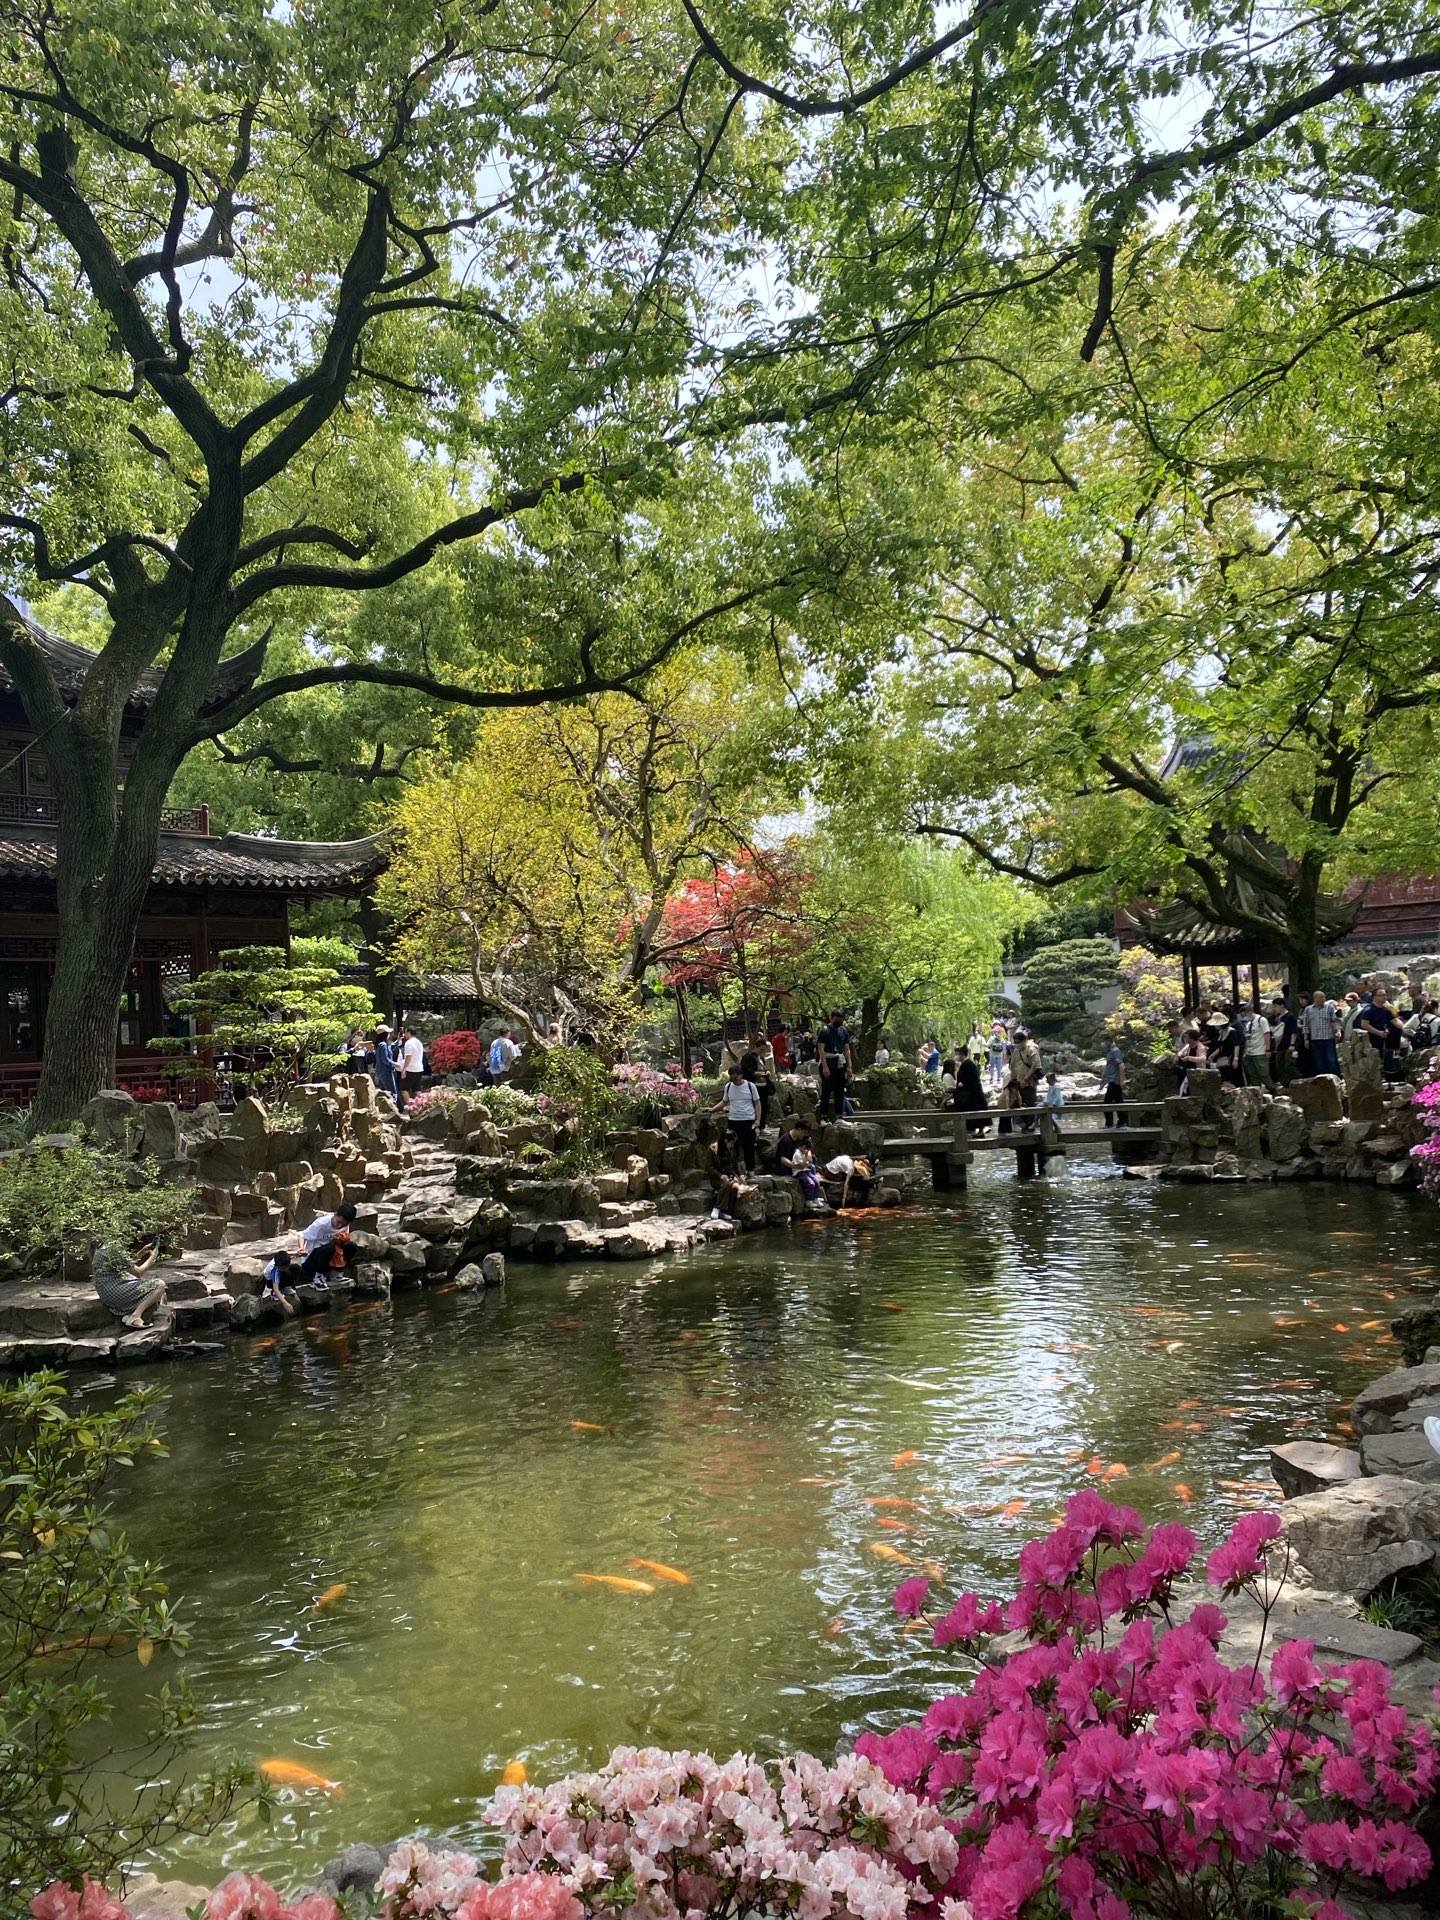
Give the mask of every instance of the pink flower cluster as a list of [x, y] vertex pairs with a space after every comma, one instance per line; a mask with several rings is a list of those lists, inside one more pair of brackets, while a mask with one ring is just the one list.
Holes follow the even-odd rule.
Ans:
[[[206, 1920], [341, 1920], [335, 1900], [315, 1892], [288, 1905], [263, 1877], [235, 1871], [210, 1892], [205, 1906]], [[30, 1902], [30, 1911], [36, 1920], [129, 1920], [129, 1910], [122, 1901], [86, 1877], [79, 1891], [62, 1882], [56, 1882]]]
[[959, 1849], [940, 1811], [887, 1781], [879, 1768], [855, 1754], [828, 1765], [804, 1755], [767, 1767], [742, 1754], [722, 1762], [704, 1754], [617, 1748], [604, 1768], [545, 1787], [501, 1788], [491, 1810], [506, 1837], [504, 1874], [551, 1878], [572, 1892], [588, 1914], [623, 1911], [655, 1920], [694, 1920], [697, 1915], [794, 1913], [804, 1920], [847, 1914], [857, 1920], [905, 1920], [915, 1907], [931, 1905], [942, 1912], [941, 1896], [956, 1871]]
[[681, 1075], [677, 1066], [662, 1072], [644, 1063], [619, 1063], [613, 1069], [613, 1082], [617, 1089], [640, 1105], [652, 1107], [664, 1112], [681, 1112], [691, 1109], [698, 1101], [698, 1092], [691, 1081]]
[[405, 1842], [396, 1848], [376, 1888], [386, 1920], [425, 1920], [425, 1916], [456, 1916], [458, 1920], [583, 1920], [580, 1902], [563, 1882], [551, 1873], [523, 1872], [494, 1883], [488, 1880], [473, 1856], [462, 1852], [433, 1853], [421, 1843]]
[[1411, 1104], [1418, 1112], [1429, 1137], [1411, 1148], [1411, 1156], [1420, 1166], [1422, 1182], [1431, 1191], [1440, 1192], [1440, 1076], [1428, 1080], [1416, 1088], [1411, 1097]]
[[[1046, 1907], [1085, 1920], [1204, 1914], [1233, 1920], [1256, 1910], [1279, 1870], [1289, 1880], [1289, 1912], [1339, 1920], [1332, 1894], [1346, 1872], [1380, 1880], [1390, 1891], [1412, 1885], [1429, 1871], [1430, 1852], [1404, 1817], [1422, 1806], [1437, 1778], [1437, 1758], [1429, 1731], [1390, 1701], [1388, 1671], [1374, 1662], [1322, 1666], [1308, 1641], [1282, 1643], [1270, 1658], [1232, 1667], [1217, 1652], [1227, 1616], [1208, 1600], [1172, 1616], [1175, 1582], [1190, 1570], [1198, 1543], [1183, 1525], [1144, 1527], [1137, 1514], [1087, 1491], [1071, 1498], [1061, 1527], [1021, 1550], [1021, 1589], [1003, 1610], [968, 1594], [933, 1624], [935, 1641], [975, 1650], [980, 1636], [1007, 1626], [1024, 1642], [998, 1664], [980, 1667], [968, 1692], [937, 1700], [920, 1724], [858, 1742], [895, 1788], [924, 1795], [948, 1816], [961, 1848], [947, 1893], [969, 1904], [974, 1920], [1016, 1920], [1043, 1891]], [[1266, 1577], [1265, 1552], [1281, 1530], [1273, 1514], [1246, 1514], [1207, 1564], [1210, 1581], [1228, 1592], [1247, 1591], [1269, 1616], [1280, 1588]], [[895, 1596], [902, 1612], [923, 1612], [925, 1596], [910, 1579]]]

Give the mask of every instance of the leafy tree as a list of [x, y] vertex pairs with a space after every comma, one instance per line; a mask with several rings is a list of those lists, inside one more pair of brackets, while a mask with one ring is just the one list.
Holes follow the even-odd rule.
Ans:
[[820, 1001], [859, 1006], [858, 1061], [868, 1065], [883, 1029], [917, 1042], [923, 1032], [960, 1033], [987, 1007], [1007, 940], [1032, 909], [1012, 882], [983, 871], [963, 850], [910, 842], [887, 835], [837, 833], [832, 822], [817, 844], [816, 935], [808, 956], [811, 992]]
[[676, 991], [682, 1030], [682, 1056], [688, 1058], [692, 1040], [686, 997], [693, 993], [714, 1001], [724, 1019], [743, 1012], [763, 1033], [772, 1003], [804, 994], [813, 977], [809, 955], [819, 927], [815, 877], [807, 844], [797, 837], [777, 847], [740, 848], [704, 874], [688, 880], [667, 904], [655, 946], [664, 983]]
[[747, 825], [762, 797], [747, 721], [760, 713], [759, 688], [746, 690], [742, 668], [723, 654], [691, 652], [660, 669], [643, 697], [610, 696], [488, 720], [465, 761], [427, 774], [410, 786], [396, 811], [393, 857], [378, 900], [401, 929], [392, 949], [405, 964], [422, 968], [460, 964], [470, 972], [479, 995], [507, 1012], [534, 1044], [545, 1045], [552, 1022], [562, 1038], [581, 1030], [618, 1040], [634, 1011], [638, 989], [654, 959], [666, 906], [683, 880]]
[[[1242, 409], [1225, 401], [1242, 367], [1261, 359], [1265, 343], [1242, 328], [1201, 363], [1198, 337], [1239, 309], [1260, 327], [1259, 287], [1237, 293], [1178, 273], [1151, 325], [1142, 409], [1107, 375], [1056, 375], [1056, 354], [1039, 343], [1032, 372], [1050, 410], [1007, 438], [981, 467], [951, 468], [954, 545], [906, 664], [893, 678], [886, 762], [920, 832], [958, 838], [1001, 871], [1046, 889], [1080, 886], [1085, 899], [1174, 901], [1279, 961], [1297, 986], [1317, 983], [1320, 948], [1352, 925], [1366, 879], [1425, 866], [1438, 783], [1430, 736], [1440, 695], [1440, 652], [1434, 644], [1436, 583], [1433, 340], [1389, 333], [1389, 321], [1339, 334], [1281, 383], [1263, 384]], [[1275, 285], [1266, 318], [1287, 326]], [[926, 485], [944, 493], [945, 472], [932, 462]]]
[[55, 1148], [38, 1144], [0, 1157], [0, 1248], [25, 1267], [52, 1271], [66, 1253], [82, 1253], [92, 1240], [130, 1247], [157, 1234], [165, 1242], [178, 1243], [195, 1208], [194, 1188], [164, 1180], [151, 1164], [128, 1161], [88, 1144]]
[[[76, 691], [62, 687], [30, 621], [10, 602], [0, 623], [0, 659], [50, 757], [61, 811], [57, 873], [61, 926], [37, 1116], [41, 1124], [77, 1109], [110, 1072], [120, 991], [171, 780], [198, 743], [228, 736], [274, 700], [320, 688], [379, 686], [482, 710], [631, 686], [716, 610], [690, 600], [672, 630], [583, 619], [580, 598], [553, 622], [554, 593], [502, 627], [489, 613], [523, 607], [565, 528], [586, 539], [665, 546], [643, 513], [685, 465], [687, 443], [724, 433], [706, 397], [707, 317], [740, 259], [722, 239], [773, 136], [725, 109], [719, 76], [698, 66], [680, 81], [679, 16], [653, 5], [626, 28], [590, 10], [517, 0], [464, 15], [434, 3], [378, 22], [337, 0], [292, 9], [171, 7], [157, 30], [137, 36], [128, 16], [69, 18], [21, 0], [6, 6], [3, 305], [7, 372], [0, 441], [11, 482], [0, 561], [19, 590], [78, 584], [98, 601], [97, 654]], [[723, 608], [783, 600], [797, 578], [789, 558], [737, 550]], [[407, 583], [443, 579], [460, 619], [422, 619], [406, 601]], [[143, 688], [143, 720], [121, 780], [120, 722]]]
[[1021, 1010], [1027, 1023], [1038, 1025], [1059, 1022], [1084, 1014], [1087, 1001], [1120, 979], [1113, 943], [1102, 938], [1072, 940], [1036, 950], [1027, 958], [1021, 980]]
[[150, 1725], [127, 1718], [135, 1733], [123, 1750], [97, 1757], [95, 1731], [109, 1720], [113, 1704], [108, 1678], [120, 1664], [181, 1653], [186, 1632], [155, 1566], [134, 1559], [109, 1505], [116, 1483], [139, 1459], [162, 1451], [152, 1419], [160, 1397], [151, 1389], [128, 1393], [104, 1407], [91, 1400], [73, 1412], [59, 1376], [39, 1373], [0, 1383], [0, 1880], [15, 1912], [38, 1887], [87, 1872], [103, 1881], [145, 1852], [219, 1826], [258, 1784], [249, 1769], [234, 1763], [182, 1783], [174, 1777], [184, 1731], [195, 1710], [185, 1690], [167, 1682], [150, 1701]]
[[[175, 988], [172, 1004], [179, 1017], [193, 1019], [202, 1030], [204, 1053], [240, 1059], [247, 1084], [265, 1097], [278, 1098], [293, 1086], [336, 1070], [345, 1036], [353, 1026], [368, 1026], [376, 1016], [368, 989], [342, 980], [332, 966], [269, 947], [246, 947], [227, 952], [223, 965]], [[212, 1070], [210, 1063], [166, 1036], [150, 1041], [151, 1048], [168, 1053], [165, 1071], [205, 1078]]]

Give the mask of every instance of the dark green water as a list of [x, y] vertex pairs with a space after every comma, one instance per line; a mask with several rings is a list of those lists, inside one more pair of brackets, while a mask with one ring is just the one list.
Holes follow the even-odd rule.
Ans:
[[[215, 1363], [164, 1370], [170, 1459], [142, 1471], [125, 1514], [135, 1545], [163, 1559], [196, 1624], [187, 1673], [206, 1708], [198, 1748], [295, 1759], [343, 1786], [343, 1797], [291, 1796], [268, 1831], [248, 1822], [166, 1864], [199, 1877], [241, 1860], [295, 1883], [344, 1841], [476, 1830], [478, 1806], [516, 1756], [541, 1780], [603, 1756], [615, 1742], [827, 1751], [840, 1733], [908, 1715], [946, 1675], [945, 1657], [898, 1631], [889, 1596], [904, 1567], [872, 1554], [874, 1542], [943, 1566], [948, 1584], [998, 1591], [1017, 1552], [1096, 1462], [1127, 1466], [1110, 1488], [1154, 1517], [1183, 1515], [1211, 1540], [1265, 1483], [1267, 1441], [1333, 1435], [1343, 1401], [1393, 1359], [1385, 1322], [1410, 1295], [1434, 1291], [1437, 1216], [1424, 1200], [1339, 1187], [1180, 1188], [1121, 1181], [1095, 1168], [1024, 1186], [988, 1165], [951, 1207], [796, 1228], [656, 1266], [515, 1267], [505, 1303], [422, 1294], [241, 1344]], [[634, 1595], [576, 1581], [582, 1571], [649, 1579], [637, 1556], [684, 1570], [691, 1583]], [[349, 1592], [323, 1613], [306, 1609], [334, 1582]], [[918, 1508], [874, 1508], [865, 1495], [917, 1501]]]

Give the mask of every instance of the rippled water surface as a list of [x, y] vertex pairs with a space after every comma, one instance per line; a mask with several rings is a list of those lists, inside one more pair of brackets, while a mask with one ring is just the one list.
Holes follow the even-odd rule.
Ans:
[[[1028, 1185], [987, 1164], [953, 1204], [767, 1234], [666, 1264], [514, 1269], [507, 1300], [417, 1294], [234, 1345], [224, 1360], [164, 1370], [170, 1456], [132, 1482], [125, 1513], [135, 1545], [162, 1558], [196, 1625], [186, 1671], [204, 1707], [200, 1749], [297, 1760], [342, 1785], [343, 1797], [287, 1799], [268, 1832], [248, 1821], [169, 1863], [199, 1876], [242, 1858], [294, 1882], [347, 1840], [477, 1830], [479, 1804], [515, 1756], [542, 1780], [627, 1742], [829, 1750], [839, 1734], [907, 1715], [944, 1676], [944, 1657], [899, 1631], [888, 1596], [905, 1569], [873, 1546], [942, 1566], [948, 1583], [992, 1589], [1070, 1489], [1120, 1462], [1112, 1488], [1156, 1518], [1183, 1513], [1210, 1539], [1266, 1484], [1265, 1443], [1281, 1437], [1333, 1437], [1346, 1399], [1394, 1354], [1385, 1323], [1410, 1294], [1434, 1290], [1436, 1215], [1418, 1198], [1334, 1187], [1182, 1188], [1119, 1180], [1096, 1167]], [[577, 1581], [580, 1572], [650, 1578], [636, 1557], [682, 1569], [691, 1584], [631, 1595]], [[336, 1581], [349, 1593], [319, 1614], [309, 1604]]]

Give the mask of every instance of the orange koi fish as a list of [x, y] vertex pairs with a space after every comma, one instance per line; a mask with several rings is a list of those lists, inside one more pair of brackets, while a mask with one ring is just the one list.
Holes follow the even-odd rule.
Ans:
[[1169, 1432], [1179, 1431], [1183, 1430], [1185, 1423], [1177, 1420], [1161, 1423], [1158, 1430]]
[[1128, 1467], [1123, 1463], [1117, 1462], [1110, 1465], [1100, 1477], [1103, 1485], [1121, 1477], [1128, 1477]]
[[527, 1783], [528, 1775], [525, 1763], [519, 1760], [514, 1760], [506, 1765], [501, 1777], [501, 1785], [512, 1787], [522, 1786]]
[[130, 1637], [117, 1633], [100, 1635], [80, 1636], [57, 1643], [39, 1646], [34, 1651], [34, 1657], [39, 1658], [59, 1657], [71, 1652], [106, 1651], [128, 1645]]
[[905, 1534], [911, 1534], [917, 1532], [916, 1528], [906, 1523], [893, 1518], [881, 1516], [877, 1518], [875, 1524], [880, 1528], [892, 1531], [898, 1531]]
[[648, 1559], [637, 1557], [626, 1562], [629, 1567], [643, 1569], [655, 1574], [657, 1578], [675, 1585], [683, 1586], [691, 1583], [688, 1575], [674, 1567]]
[[568, 1423], [573, 1430], [597, 1433], [608, 1433], [614, 1430], [612, 1426], [577, 1419], [573, 1419]]
[[1344, 1333], [1349, 1331], [1348, 1323], [1337, 1322], [1333, 1324], [1332, 1330], [1340, 1333]]
[[1085, 1459], [1089, 1449], [1081, 1447], [1072, 1450], [1065, 1455], [1063, 1464], [1074, 1465]]
[[910, 1310], [904, 1304], [893, 1301], [886, 1301], [879, 1303], [882, 1310], [894, 1312], [901, 1312]]
[[258, 1771], [272, 1785], [278, 1787], [291, 1787], [304, 1791], [316, 1791], [332, 1797], [341, 1796], [340, 1783], [328, 1779], [301, 1763], [272, 1757], [259, 1763]]
[[895, 1496], [865, 1496], [866, 1503], [878, 1508], [917, 1511], [921, 1511], [921, 1503], [912, 1499]]
[[1102, 1473], [1106, 1464], [1103, 1457], [1096, 1456], [1087, 1463], [1085, 1469], [1086, 1473], [1090, 1475], [1097, 1475]]
[[1192, 1490], [1185, 1483], [1176, 1483], [1173, 1489], [1174, 1493], [1182, 1502], [1189, 1504], [1194, 1498]]
[[837, 1617], [826, 1630], [827, 1637], [842, 1637], [847, 1630], [845, 1621], [843, 1617]]
[[923, 1456], [915, 1449], [907, 1449], [897, 1454], [892, 1461], [892, 1468], [898, 1470], [919, 1462]]
[[321, 1611], [343, 1598], [348, 1592], [348, 1582], [337, 1582], [326, 1588], [313, 1602], [309, 1610], [317, 1612]]
[[1023, 1452], [1001, 1456], [983, 1463], [988, 1468], [998, 1469], [1010, 1467], [1021, 1464], [1028, 1460], [1029, 1456]]
[[652, 1594], [655, 1590], [653, 1583], [619, 1576], [581, 1572], [574, 1576], [577, 1581], [584, 1583], [603, 1586], [616, 1592]]
[[831, 1489], [847, 1484], [843, 1478], [811, 1476], [798, 1479], [795, 1484]]
[[1177, 1404], [1175, 1410], [1180, 1412], [1197, 1410], [1201, 1404], [1199, 1400], [1191, 1399]]
[[868, 1542], [869, 1551], [878, 1558], [911, 1567], [917, 1564], [912, 1558], [887, 1542]]
[[1153, 1472], [1162, 1470], [1179, 1462], [1183, 1457], [1181, 1451], [1172, 1451], [1161, 1455], [1156, 1461], [1148, 1464], [1145, 1470]]
[[1004, 1504], [1000, 1510], [1002, 1517], [1009, 1518], [1017, 1517], [1026, 1510], [1028, 1502], [1022, 1498], [1016, 1498]]

